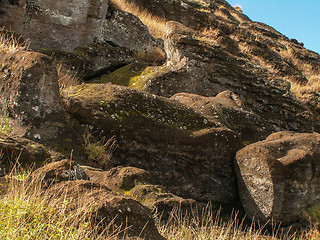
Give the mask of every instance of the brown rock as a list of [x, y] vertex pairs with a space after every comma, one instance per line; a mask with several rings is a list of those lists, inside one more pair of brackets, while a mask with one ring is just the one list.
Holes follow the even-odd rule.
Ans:
[[36, 166], [40, 166], [44, 163], [48, 161], [57, 160], [62, 157], [61, 154], [51, 151], [43, 145], [28, 139], [24, 138], [15, 138], [17, 137], [12, 138], [7, 136], [3, 134], [0, 134], [0, 148], [1, 156], [0, 167], [2, 172], [0, 175], [7, 174], [9, 173], [11, 169], [19, 163], [24, 167], [29, 167], [34, 165]]
[[171, 212], [174, 210], [180, 209], [180, 213], [185, 213], [190, 212], [197, 207], [197, 201], [190, 199], [184, 199], [168, 192], [164, 187], [157, 185], [152, 185], [153, 180], [151, 178], [150, 174], [145, 170], [132, 167], [119, 167], [113, 168], [108, 171], [104, 171], [100, 169], [83, 166], [84, 171], [90, 176], [90, 180], [95, 183], [98, 183], [107, 187], [113, 191], [129, 197], [140, 202], [142, 204], [151, 210], [155, 213], [160, 214], [162, 218], [168, 218]]
[[319, 173], [320, 165], [319, 159], [320, 155], [320, 135], [317, 133], [305, 133], [279, 132], [269, 136], [266, 140], [252, 144], [239, 151], [236, 156], [236, 170], [238, 178], [239, 191], [242, 202], [248, 216], [264, 222], [272, 219], [277, 222], [281, 222], [284, 224], [289, 224], [296, 221], [301, 211], [314, 205], [320, 198], [320, 192], [318, 187], [320, 183]]
[[51, 163], [37, 169], [28, 177], [27, 182], [33, 186], [39, 189], [46, 189], [52, 187], [52, 185], [67, 181], [84, 180], [89, 180], [89, 177], [77, 163], [72, 160], [67, 159]]
[[92, 168], [88, 167], [84, 167], [84, 171], [90, 176], [91, 181], [102, 184], [116, 192], [127, 191], [131, 190], [133, 188], [138, 184], [144, 184], [152, 182], [150, 174], [145, 170], [133, 167], [119, 167], [113, 168], [108, 171], [104, 171], [100, 169]]
[[189, 213], [189, 215], [192, 211], [197, 209], [198, 204], [195, 200], [191, 199], [185, 199], [168, 192], [164, 187], [157, 185], [151, 185], [145, 184], [143, 185], [137, 185], [127, 194], [134, 199], [140, 202], [145, 206], [152, 210], [152, 212], [158, 214], [164, 219], [168, 219], [170, 215], [173, 211], [177, 211], [183, 215]]
[[34, 171], [26, 180], [29, 194], [35, 194], [45, 198], [44, 201], [48, 206], [57, 208], [59, 204], [65, 203], [65, 211], [69, 213], [76, 212], [82, 216], [85, 216], [90, 222], [92, 229], [103, 231], [112, 221], [112, 226], [120, 231], [123, 236], [134, 237], [139, 236], [144, 239], [164, 239], [158, 232], [153, 221], [150, 210], [143, 206], [138, 202], [134, 200], [111, 192], [108, 188], [103, 185], [89, 181], [89, 177], [75, 161], [66, 159], [61, 161], [48, 164]]
[[71, 202], [66, 206], [66, 211], [82, 211], [88, 218], [92, 228], [102, 231], [106, 229], [112, 231], [112, 229], [108, 229], [110, 223], [112, 222], [112, 226], [120, 231], [120, 237], [139, 237], [148, 240], [162, 240], [164, 239], [159, 233], [156, 228], [149, 209], [143, 206], [138, 201], [115, 194], [101, 185], [92, 183], [93, 182], [82, 180], [78, 180], [76, 181], [72, 181], [62, 182], [54, 185], [45, 192], [48, 202], [48, 206], [54, 206], [58, 203], [57, 199], [66, 202]]
[[30, 51], [18, 50], [7, 51], [2, 53], [0, 61], [0, 92], [2, 99], [0, 103], [0, 117], [2, 122], [7, 125], [8, 130], [6, 133], [34, 140], [40, 142], [55, 152], [61, 152], [68, 157], [74, 149], [78, 157], [84, 152], [80, 143], [81, 126], [71, 120], [62, 105], [58, 83], [58, 78], [56, 66], [50, 57], [40, 53]]
[[97, 77], [101, 75], [113, 72], [113, 71], [134, 61], [134, 51], [127, 48], [116, 46], [113, 43], [95, 43], [75, 48], [73, 52], [52, 49], [46, 48], [39, 48], [35, 50], [49, 56], [53, 59], [56, 63], [61, 64], [68, 69], [70, 69], [75, 72], [86, 80]]

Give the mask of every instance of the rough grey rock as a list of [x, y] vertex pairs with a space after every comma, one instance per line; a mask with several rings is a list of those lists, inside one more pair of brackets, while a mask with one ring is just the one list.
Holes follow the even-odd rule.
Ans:
[[271, 220], [285, 224], [290, 224], [297, 220], [300, 213], [304, 210], [314, 205], [320, 198], [320, 134], [316, 133], [277, 132], [269, 136], [266, 140], [252, 144], [238, 151], [236, 157], [236, 171], [238, 179], [239, 191], [242, 203], [248, 216], [264, 222]]
[[141, 51], [146, 50], [150, 50], [155, 44], [150, 34], [148, 29], [141, 21], [138, 17], [130, 13], [118, 10], [113, 10], [111, 13], [111, 17], [107, 18], [103, 23], [103, 27], [101, 36], [101, 40], [106, 41], [110, 41], [120, 46], [135, 50]]
[[111, 16], [107, 18], [109, 0], [63, 0], [59, 1], [45, 0], [30, 0], [25, 2], [21, 1], [20, 3], [13, 6], [6, 1], [0, 18], [0, 25], [4, 26], [8, 29], [15, 31], [18, 34], [22, 35], [24, 39], [29, 39], [32, 47], [40, 47], [71, 51], [76, 47], [98, 42], [112, 41], [116, 44], [138, 50], [144, 50], [150, 48], [154, 42], [148, 30], [137, 17], [129, 13], [118, 10], [112, 11]]

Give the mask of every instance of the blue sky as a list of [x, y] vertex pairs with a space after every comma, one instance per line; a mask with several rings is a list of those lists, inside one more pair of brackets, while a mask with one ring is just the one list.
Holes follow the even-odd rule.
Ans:
[[248, 16], [252, 20], [262, 22], [267, 24], [273, 27], [280, 32], [290, 38], [294, 38], [304, 43], [305, 47], [320, 54], [320, 0], [226, 0], [231, 6], [238, 5], [242, 7], [244, 14]]

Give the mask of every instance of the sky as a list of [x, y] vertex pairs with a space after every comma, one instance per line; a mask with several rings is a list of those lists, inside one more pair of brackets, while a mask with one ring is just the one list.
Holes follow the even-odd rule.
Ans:
[[265, 23], [275, 28], [276, 30], [290, 38], [294, 38], [301, 42], [303, 42], [305, 47], [320, 54], [320, 0], [227, 0], [228, 3], [233, 6], [237, 5], [241, 7], [244, 14], [248, 16], [251, 20]]

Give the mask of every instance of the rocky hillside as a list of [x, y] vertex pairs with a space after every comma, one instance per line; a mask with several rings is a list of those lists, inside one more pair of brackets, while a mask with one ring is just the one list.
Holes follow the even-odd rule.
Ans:
[[184, 211], [196, 206], [200, 207], [208, 203], [228, 209], [243, 207], [249, 217], [265, 223], [270, 219], [290, 225], [298, 220], [301, 212], [314, 205], [320, 198], [320, 192], [317, 187], [320, 180], [320, 146], [319, 123], [320, 55], [304, 48], [302, 43], [288, 38], [266, 24], [253, 21], [223, 0], [102, 0], [98, 1], [0, 0], [0, 76], [0, 129], [1, 169], [3, 177], [9, 172], [17, 157], [24, 166], [32, 164], [39, 168], [28, 179], [30, 186], [41, 185], [35, 189], [52, 196], [62, 190], [73, 199], [80, 199], [83, 194], [88, 202], [95, 202], [93, 224], [99, 222], [107, 225], [118, 214], [117, 225], [124, 221], [133, 226], [128, 235], [154, 239], [163, 239], [155, 227], [150, 212], [163, 212], [164, 216], [176, 206], [181, 206]]

